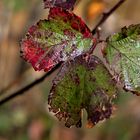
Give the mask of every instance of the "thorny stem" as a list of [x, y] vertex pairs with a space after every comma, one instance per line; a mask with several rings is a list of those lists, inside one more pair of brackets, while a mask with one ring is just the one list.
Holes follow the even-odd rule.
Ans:
[[[7, 102], [16, 97], [23, 94], [30, 89], [38, 84], [42, 82], [49, 76], [57, 69], [61, 67], [60, 66], [63, 64], [61, 63], [60, 63], [57, 65], [50, 71], [38, 79], [29, 84], [17, 91], [12, 93], [8, 96], [7, 96], [0, 100], [0, 105], [2, 105]], [[92, 31], [92, 34], [95, 34], [99, 26], [103, 24], [113, 12], [123, 4], [126, 0], [121, 0], [108, 12], [103, 14], [103, 16], [99, 22]], [[93, 52], [96, 46], [94, 45], [92, 50], [91, 51]]]
[[97, 24], [93, 30], [92, 29], [92, 34], [95, 34], [99, 26], [100, 26], [108, 19], [110, 15], [120, 7], [126, 0], [119, 0], [117, 4], [111, 9], [107, 12], [105, 13], [103, 13], [103, 15], [101, 19]]
[[103, 15], [101, 19], [97, 24], [93, 30], [92, 31], [93, 36], [96, 32], [97, 36], [97, 40], [94, 46], [90, 49], [89, 53], [92, 54], [94, 51], [96, 47], [96, 46], [100, 41], [100, 25], [101, 25], [108, 19], [111, 14], [123, 4], [126, 0], [119, 0], [117, 4], [113, 7], [111, 7], [113, 8], [108, 11], [109, 12], [103, 13]]

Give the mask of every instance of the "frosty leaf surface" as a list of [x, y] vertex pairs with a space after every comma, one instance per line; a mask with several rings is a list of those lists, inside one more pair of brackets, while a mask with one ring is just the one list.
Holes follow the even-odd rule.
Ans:
[[63, 9], [73, 9], [74, 5], [76, 1], [77, 0], [43, 0], [44, 2], [44, 8], [48, 8], [57, 7], [61, 7]]
[[117, 75], [120, 77], [120, 81], [123, 83], [124, 87], [127, 91], [130, 91], [138, 95], [140, 95], [140, 24], [136, 25], [132, 25], [127, 28], [126, 27], [122, 28], [121, 32], [114, 35], [108, 38], [107, 42], [107, 46], [104, 51], [105, 58], [106, 58], [112, 69], [115, 73]]
[[53, 85], [48, 98], [49, 110], [50, 111], [54, 113], [57, 118], [61, 121], [65, 121], [64, 122], [67, 127], [70, 127], [74, 125], [77, 127], [81, 127], [82, 124], [81, 119], [81, 113], [82, 109], [86, 109], [88, 116], [88, 126], [91, 127], [98, 123], [100, 121], [109, 118], [112, 112], [113, 100], [115, 98], [117, 91], [115, 84], [110, 74], [99, 58], [95, 56], [89, 56], [88, 58], [84, 55], [80, 55], [74, 59], [69, 61], [64, 64], [60, 71], [57, 75], [53, 82]]
[[67, 11], [63, 10], [59, 8], [50, 8], [50, 13], [48, 17], [48, 20], [40, 20], [37, 24], [32, 26], [29, 30], [24, 39], [22, 39], [21, 46], [21, 54], [24, 59], [30, 63], [31, 63], [35, 70], [41, 70], [48, 71], [57, 64], [62, 61], [66, 61], [67, 60], [75, 57], [79, 55], [84, 52], [88, 51], [92, 46], [94, 44], [94, 40], [92, 35], [89, 29], [81, 19], [77, 16]]

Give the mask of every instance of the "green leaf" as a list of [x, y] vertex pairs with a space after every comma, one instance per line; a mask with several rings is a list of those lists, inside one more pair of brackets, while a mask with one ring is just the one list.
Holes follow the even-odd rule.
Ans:
[[116, 34], [112, 36], [107, 39], [107, 47], [105, 47], [104, 54], [105, 57], [107, 61], [110, 65], [112, 69], [119, 78], [119, 81], [124, 85], [124, 89], [128, 91], [130, 91], [138, 95], [140, 95], [140, 24], [136, 25], [132, 25], [127, 28], [126, 27], [122, 28], [121, 32]]
[[115, 98], [117, 90], [115, 85], [116, 85], [112, 78], [110, 74], [100, 59], [95, 56], [91, 56], [81, 55], [74, 59], [69, 61], [64, 64], [60, 71], [57, 75], [53, 82], [53, 85], [48, 98], [49, 110], [54, 113], [57, 118], [61, 121], [62, 120], [64, 121], [66, 126], [69, 127], [73, 125], [77, 127], [81, 127], [82, 123], [81, 122], [81, 111], [85, 108], [88, 114], [88, 123], [89, 127], [91, 127], [100, 121], [106, 118], [109, 118], [112, 112], [112, 106], [114, 97]]

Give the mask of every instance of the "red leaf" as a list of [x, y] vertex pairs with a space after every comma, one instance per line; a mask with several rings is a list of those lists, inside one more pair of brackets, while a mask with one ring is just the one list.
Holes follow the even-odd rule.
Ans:
[[50, 71], [54, 66], [60, 62], [73, 58], [79, 55], [84, 52], [88, 51], [92, 46], [95, 40], [92, 35], [89, 29], [83, 21], [77, 16], [65, 10], [63, 10], [59, 8], [52, 8], [49, 15], [48, 20], [42, 20], [37, 23], [37, 24], [30, 27], [24, 39], [22, 40], [21, 45], [21, 49], [22, 57], [27, 61], [32, 64], [32, 65], [35, 70], [39, 70]]
[[[54, 66], [54, 62], [50, 59], [48, 58], [50, 57], [46, 57], [46, 58], [41, 60], [41, 58], [45, 53], [45, 52], [42, 48], [38, 46], [38, 43], [31, 39], [24, 39], [26, 40], [22, 40], [22, 46], [24, 47], [21, 47], [21, 52], [23, 53], [22, 55], [25, 60], [32, 64], [32, 65], [35, 70], [39, 70], [44, 69], [44, 71], [48, 71]], [[31, 30], [30, 28], [29, 30]], [[40, 60], [42, 61], [39, 61]]]
[[91, 37], [91, 33], [90, 30], [81, 18], [77, 16], [73, 13], [67, 11], [60, 8], [52, 8], [50, 9], [49, 18], [48, 16], [49, 20], [55, 19], [53, 20], [61, 20], [67, 23], [67, 22], [70, 23], [71, 27], [76, 30], [80, 32], [85, 36], [83, 37], [87, 37], [87, 38]]

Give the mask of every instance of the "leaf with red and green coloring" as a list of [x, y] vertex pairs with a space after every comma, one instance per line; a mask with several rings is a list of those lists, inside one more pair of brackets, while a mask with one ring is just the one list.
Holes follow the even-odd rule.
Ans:
[[88, 127], [92, 127], [100, 121], [109, 118], [112, 113], [113, 104], [114, 100], [112, 100], [116, 97], [117, 93], [116, 82], [112, 80], [112, 76], [111, 75], [107, 69], [98, 57], [94, 56], [92, 56], [80, 55], [74, 59], [66, 62], [61, 69], [54, 80], [53, 81], [53, 85], [48, 98], [49, 110], [50, 111], [54, 113], [54, 114], [59, 120], [64, 122], [67, 127], [70, 127], [74, 125], [77, 127], [81, 127], [82, 124], [81, 119], [81, 113], [82, 109], [86, 109], [88, 116]]
[[60, 62], [73, 58], [83, 53], [83, 52], [87, 52], [94, 44], [95, 39], [93, 37], [89, 29], [81, 19], [72, 13], [69, 12], [58, 8], [52, 8], [49, 15], [48, 20], [41, 20], [35, 25], [30, 28], [24, 39], [22, 39], [21, 45], [21, 49], [22, 57], [27, 61], [32, 64], [35, 70], [42, 70], [47, 71], [51, 70], [54, 66]]
[[[82, 19], [73, 13], [71, 12], [69, 12], [60, 8], [51, 8], [50, 11], [48, 18], [49, 20], [57, 22], [61, 21], [70, 26], [69, 30], [72, 28], [73, 29], [81, 33], [84, 38], [93, 38], [92, 35], [91, 31], [90, 30]], [[68, 33], [66, 29], [65, 35], [66, 34], [69, 34], [69, 32]], [[72, 36], [75, 34], [71, 34]], [[70, 34], [72, 32], [71, 30]], [[63, 23], [62, 24], [63, 26]], [[75, 35], [76, 37], [76, 34]]]
[[74, 6], [76, 2], [76, 0], [43, 0], [44, 2], [44, 8], [47, 9], [45, 8], [59, 7], [63, 9], [73, 9]]
[[108, 63], [110, 64], [111, 68], [119, 78], [118, 79], [123, 85], [125, 90], [133, 92], [135, 94], [140, 95], [140, 24], [136, 24], [138, 25], [130, 25], [127, 29], [127, 27], [122, 28], [121, 32], [115, 34], [107, 39], [107, 45], [104, 50], [104, 55]]

